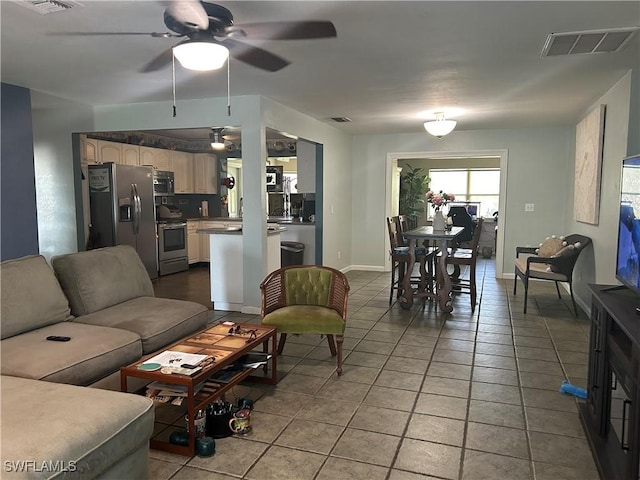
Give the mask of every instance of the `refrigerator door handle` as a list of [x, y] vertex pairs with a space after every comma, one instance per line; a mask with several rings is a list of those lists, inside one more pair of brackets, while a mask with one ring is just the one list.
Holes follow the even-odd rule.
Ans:
[[137, 184], [131, 184], [132, 190], [132, 194], [134, 206], [133, 221], [133, 230], [136, 235], [139, 233], [141, 214], [141, 204], [137, 189]]

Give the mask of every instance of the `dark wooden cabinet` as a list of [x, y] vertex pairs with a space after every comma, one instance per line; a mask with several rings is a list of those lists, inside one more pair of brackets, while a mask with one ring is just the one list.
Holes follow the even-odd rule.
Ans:
[[580, 407], [580, 416], [597, 464], [601, 479], [640, 479], [639, 463], [640, 457], [640, 330], [640, 315], [636, 314], [636, 308], [640, 306], [640, 296], [628, 289], [599, 285], [589, 285], [592, 292], [590, 344], [588, 378], [588, 399]]

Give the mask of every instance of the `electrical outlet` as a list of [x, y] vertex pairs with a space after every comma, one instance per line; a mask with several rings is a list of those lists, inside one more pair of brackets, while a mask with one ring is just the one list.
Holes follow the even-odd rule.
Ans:
[[338, 251], [337, 254], [337, 258], [340, 259], [341, 259], [341, 251]]
[[524, 211], [527, 212], [534, 212], [534, 204], [532, 203], [526, 203], [525, 206]]

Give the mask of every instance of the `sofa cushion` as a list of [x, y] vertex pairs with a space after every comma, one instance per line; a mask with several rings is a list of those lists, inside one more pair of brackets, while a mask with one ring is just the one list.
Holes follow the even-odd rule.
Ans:
[[52, 264], [70, 304], [72, 314], [76, 316], [85, 315], [126, 301], [130, 299], [142, 296], [154, 296], [153, 286], [144, 265], [133, 247], [126, 245], [113, 246], [87, 251], [57, 256], [52, 259]]
[[[5, 467], [13, 462], [29, 460], [41, 465], [45, 462], [68, 467], [73, 471], [66, 472], [30, 469], [27, 476], [24, 471], [9, 472], [4, 467], [2, 478], [58, 479], [92, 479], [100, 476], [112, 467], [147, 445], [153, 430], [154, 420], [153, 402], [143, 396], [97, 389], [4, 376], [1, 379], [2, 407], [2, 463]], [[131, 471], [128, 478], [141, 478]]]
[[193, 302], [155, 297], [138, 297], [106, 309], [76, 318], [73, 322], [116, 328], [134, 332], [141, 338], [143, 354], [151, 353], [188, 335], [204, 328], [208, 319], [208, 310], [203, 305]]
[[554, 255], [566, 245], [563, 236], [558, 237], [554, 235], [546, 238], [544, 242], [540, 243], [539, 247], [537, 251], [538, 256], [543, 257], [550, 257]]
[[0, 301], [1, 335], [2, 339], [14, 336], [26, 331], [71, 319], [69, 304], [53, 271], [43, 256], [37, 255], [7, 261], [0, 264], [1, 297]]
[[[0, 373], [7, 375], [78, 385], [88, 385], [118, 370], [122, 366], [135, 362], [143, 355], [139, 335], [128, 331], [71, 322], [61, 322], [5, 339], [0, 344]], [[51, 335], [68, 336], [72, 339], [67, 342], [47, 341], [46, 337]]]
[[264, 316], [261, 324], [276, 327], [279, 333], [316, 334], [328, 334], [343, 335], [345, 328], [345, 322], [339, 313], [330, 308], [312, 305], [294, 305], [280, 308]]

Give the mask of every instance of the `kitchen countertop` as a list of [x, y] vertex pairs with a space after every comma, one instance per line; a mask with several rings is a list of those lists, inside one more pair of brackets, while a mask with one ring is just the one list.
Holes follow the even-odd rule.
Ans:
[[[236, 227], [229, 227], [227, 228], [201, 228], [196, 230], [196, 233], [205, 234], [223, 234], [242, 235], [242, 228]], [[267, 228], [267, 234], [270, 235], [280, 233], [287, 230], [287, 227], [277, 227], [275, 228]]]
[[[300, 221], [297, 216], [296, 218], [290, 217], [285, 217], [271, 216], [267, 218], [267, 222], [274, 223], [289, 225], [315, 225], [315, 222], [304, 221]], [[205, 221], [222, 221], [231, 223], [232, 222], [242, 222], [243, 219], [240, 217], [184, 217], [183, 220], [194, 221], [204, 220]]]

